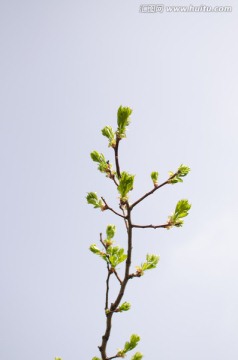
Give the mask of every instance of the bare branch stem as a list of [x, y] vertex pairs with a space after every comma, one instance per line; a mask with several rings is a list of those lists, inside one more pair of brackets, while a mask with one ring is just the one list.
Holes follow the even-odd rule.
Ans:
[[171, 224], [165, 223], [167, 224], [157, 225], [151, 225], [153, 224], [147, 225], [140, 225], [132, 224], [132, 227], [137, 228], [151, 228], [155, 229], [160, 228], [166, 228], [171, 226]]
[[118, 153], [119, 143], [121, 139], [117, 137], [116, 138], [116, 144], [114, 148], [115, 158], [116, 170], [118, 178], [119, 180], [121, 176], [120, 169], [119, 160]]
[[174, 178], [174, 177], [178, 175], [178, 172], [177, 172], [174, 174], [167, 180], [161, 184], [156, 186], [150, 191], [148, 192], [132, 204], [131, 203], [130, 208], [131, 210], [138, 204], [147, 197], [152, 194], [157, 190], [165, 185], [170, 183], [170, 180]]
[[101, 197], [101, 198], [104, 203], [106, 207], [106, 209], [110, 210], [111, 211], [118, 216], [122, 217], [123, 218], [125, 219], [128, 218], [123, 215], [117, 212], [113, 209], [110, 207], [109, 206], [103, 197]]

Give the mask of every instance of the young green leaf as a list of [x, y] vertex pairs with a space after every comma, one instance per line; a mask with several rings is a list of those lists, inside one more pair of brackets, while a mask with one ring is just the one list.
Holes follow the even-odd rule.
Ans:
[[108, 262], [108, 258], [107, 254], [100, 250], [96, 245], [97, 244], [92, 244], [91, 246], [90, 244], [89, 250], [93, 253], [99, 256], [104, 260], [107, 262]]
[[117, 265], [126, 260], [127, 256], [124, 252], [124, 249], [118, 246], [112, 247], [114, 246], [109, 246], [107, 249], [108, 258], [110, 265], [111, 263], [112, 268], [115, 268]]
[[125, 343], [123, 351], [124, 354], [128, 352], [129, 351], [133, 350], [138, 344], [139, 340], [140, 342], [140, 337], [138, 335], [134, 334], [132, 334], [130, 338], [130, 341]]
[[183, 221], [182, 218], [186, 217], [188, 214], [189, 209], [190, 211], [191, 205], [188, 201], [189, 200], [183, 199], [179, 201], [178, 202], [174, 212], [168, 219], [169, 228], [173, 226], [180, 227], [183, 225]]
[[182, 164], [181, 164], [177, 171], [179, 174], [179, 176], [183, 177], [187, 175], [190, 171], [191, 169], [188, 167]]
[[183, 182], [182, 176], [183, 177], [184, 177], [190, 172], [190, 168], [182, 164], [181, 164], [176, 173], [174, 174], [173, 172], [169, 172], [169, 175], [171, 179], [170, 178], [169, 183], [174, 184], [179, 182]]
[[156, 268], [157, 265], [159, 261], [159, 256], [157, 255], [151, 254], [147, 254], [146, 258], [146, 262], [141, 265], [142, 271], [144, 271]]
[[135, 175], [132, 175], [126, 172], [122, 172], [121, 174], [121, 178], [119, 180], [119, 184], [117, 188], [120, 195], [121, 201], [123, 202], [127, 201], [128, 197], [127, 195], [129, 191], [133, 190], [134, 180]]
[[159, 173], [155, 171], [151, 173], [151, 178], [154, 184], [154, 186], [158, 186], [158, 179]]
[[117, 124], [118, 126], [117, 131], [117, 135], [119, 139], [125, 138], [126, 136], [126, 128], [129, 124], [130, 122], [130, 116], [133, 110], [128, 107], [124, 107], [120, 106], [117, 113]]
[[141, 360], [143, 358], [143, 354], [139, 352], [136, 352], [131, 358], [131, 360]]
[[105, 126], [101, 131], [103, 136], [107, 137], [109, 141], [109, 147], [115, 147], [116, 143], [115, 134], [112, 128], [113, 127], [107, 126]]
[[123, 304], [119, 306], [118, 311], [120, 312], [124, 311], [128, 311], [131, 307], [131, 304], [127, 302], [124, 302]]
[[111, 224], [110, 223], [107, 227], [106, 231], [107, 237], [108, 240], [113, 238], [115, 234], [116, 230], [116, 226]]
[[[92, 360], [101, 360], [101, 359], [97, 357], [93, 357]], [[136, 360], [137, 360], [137, 359], [136, 358]]]
[[94, 207], [95, 208], [101, 208], [102, 211], [104, 209], [104, 205], [101, 199], [98, 199], [97, 194], [94, 192], [89, 192], [87, 196], [86, 197], [88, 204], [92, 204]]
[[96, 151], [94, 151], [90, 153], [90, 155], [93, 161], [98, 163], [98, 170], [103, 173], [105, 173], [109, 172], [110, 168], [110, 164], [106, 161], [105, 156], [103, 154]]

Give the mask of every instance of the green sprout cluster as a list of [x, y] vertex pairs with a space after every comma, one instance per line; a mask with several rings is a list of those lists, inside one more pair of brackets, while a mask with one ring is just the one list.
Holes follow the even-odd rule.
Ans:
[[130, 116], [132, 112], [132, 109], [128, 107], [124, 107], [120, 106], [117, 113], [117, 126], [118, 124], [117, 132], [117, 136], [120, 140], [121, 139], [126, 137], [126, 131], [127, 127], [130, 123]]
[[102, 135], [108, 138], [109, 142], [109, 147], [115, 147], [116, 143], [116, 135], [111, 126], [105, 126], [101, 131]]
[[90, 204], [94, 206], [94, 208], [101, 208], [99, 209], [104, 210], [105, 206], [102, 201], [103, 200], [99, 199], [96, 193], [97, 192], [89, 192], [86, 198], [89, 205]]
[[111, 266], [111, 270], [114, 270], [118, 265], [126, 260], [127, 256], [124, 249], [118, 246], [112, 246], [113, 241], [112, 240], [115, 234], [116, 230], [116, 229], [115, 225], [108, 225], [106, 230], [107, 236], [108, 237], [103, 241], [105, 248], [104, 250], [100, 250], [97, 246], [96, 244], [92, 244], [89, 248], [91, 252], [99, 256], [104, 260]]
[[146, 258], [146, 262], [142, 263], [141, 266], [137, 266], [136, 268], [137, 272], [137, 275], [142, 276], [144, 274], [144, 270], [145, 271], [156, 268], [160, 258], [159, 257], [158, 255], [152, 254], [147, 254]]
[[171, 172], [171, 171], [169, 172], [170, 178], [169, 182], [172, 184], [174, 184], [179, 182], [183, 182], [182, 176], [183, 177], [184, 177], [190, 172], [190, 168], [182, 164], [181, 164], [176, 173]]
[[108, 162], [110, 161], [106, 161], [105, 156], [101, 153], [100, 153], [95, 150], [96, 151], [91, 152], [90, 157], [91, 155], [91, 159], [95, 162], [98, 163], [98, 170], [103, 173], [106, 173], [106, 176], [109, 177], [113, 178], [115, 174], [115, 171], [112, 171], [112, 165]]
[[129, 191], [133, 190], [134, 181], [134, 177], [136, 176], [130, 174], [126, 172], [122, 172], [120, 179], [119, 184], [117, 188], [120, 195], [121, 202], [124, 203], [128, 200], [128, 195]]
[[[140, 336], [136, 335], [137, 334], [132, 334], [129, 341], [126, 342], [123, 349], [119, 349], [117, 356], [120, 357], [124, 358], [127, 352], [131, 351], [132, 350], [137, 346], [139, 341], [140, 341]], [[142, 354], [138, 353], [137, 353], [137, 357], [138, 359], [138, 354], [140, 354], [142, 359]]]
[[175, 210], [172, 214], [168, 219], [168, 223], [169, 227], [175, 226], [177, 227], [181, 227], [183, 224], [183, 220], [181, 219], [185, 217], [189, 214], [188, 211], [189, 211], [191, 207], [191, 203], [190, 205], [188, 201], [189, 200], [183, 199], [179, 201], [178, 202], [175, 209]]

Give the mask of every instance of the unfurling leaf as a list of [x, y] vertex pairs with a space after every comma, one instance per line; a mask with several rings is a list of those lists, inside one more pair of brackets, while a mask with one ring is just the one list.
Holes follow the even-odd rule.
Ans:
[[121, 178], [119, 180], [118, 191], [120, 194], [121, 201], [123, 202], [127, 201], [128, 197], [127, 195], [129, 191], [133, 190], [134, 180], [135, 175], [132, 175], [126, 172], [122, 172], [121, 174]]
[[95, 208], [101, 208], [102, 211], [105, 207], [101, 199], [98, 199], [98, 197], [96, 193], [94, 192], [89, 192], [87, 196], [86, 197], [88, 204], [92, 204], [94, 207]]
[[120, 246], [109, 246], [107, 249], [108, 260], [113, 269], [114, 268], [117, 266], [117, 265], [126, 260], [127, 256], [124, 252], [124, 249], [119, 247]]
[[111, 224], [110, 223], [107, 227], [106, 231], [107, 237], [108, 240], [113, 238], [115, 234], [116, 230], [116, 226]]
[[125, 302], [121, 305], [120, 305], [117, 311], [122, 312], [123, 311], [127, 311], [131, 308], [131, 304], [127, 302]]
[[183, 225], [183, 221], [182, 218], [186, 217], [188, 214], [189, 209], [190, 211], [191, 205], [188, 201], [189, 200], [183, 199], [179, 201], [178, 202], [174, 212], [168, 219], [169, 228], [173, 226], [180, 227]]
[[113, 127], [107, 126], [105, 126], [101, 131], [103, 136], [107, 137], [109, 141], [109, 147], [115, 147], [116, 144], [115, 133], [112, 128]]
[[142, 270], [144, 271], [156, 268], [157, 265], [159, 261], [159, 256], [157, 255], [151, 254], [147, 254], [146, 258], [146, 262], [141, 265]]
[[182, 176], [183, 177], [184, 177], [190, 172], [190, 168], [182, 164], [181, 164], [176, 173], [170, 172], [169, 173], [170, 178], [169, 183], [174, 184], [179, 182], [183, 182]]
[[154, 186], [158, 186], [158, 176], [159, 176], [158, 172], [155, 171], [151, 173], [151, 178], [154, 184]]
[[117, 124], [118, 126], [117, 131], [117, 135], [119, 139], [125, 138], [126, 136], [126, 129], [130, 122], [130, 116], [133, 110], [128, 107], [124, 107], [120, 106], [117, 113]]
[[108, 259], [107, 254], [100, 250], [96, 245], [97, 244], [92, 244], [91, 246], [90, 244], [89, 250], [93, 253], [99, 256], [104, 260], [108, 262]]
[[114, 174], [115, 173], [111, 170], [112, 166], [105, 158], [103, 154], [96, 151], [94, 151], [90, 153], [90, 155], [93, 161], [98, 163], [98, 170], [103, 173], [106, 173], [108, 177], [110, 174]]
[[129, 351], [133, 350], [138, 344], [138, 343], [140, 340], [140, 336], [136, 335], [137, 334], [132, 334], [130, 338], [130, 341], [125, 343], [123, 351], [124, 354], [128, 352]]
[[136, 352], [131, 358], [131, 360], [141, 360], [143, 358], [143, 354], [139, 352]]

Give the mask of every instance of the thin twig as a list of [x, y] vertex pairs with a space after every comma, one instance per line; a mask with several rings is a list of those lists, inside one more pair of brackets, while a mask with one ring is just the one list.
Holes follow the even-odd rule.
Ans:
[[100, 233], [100, 241], [105, 249], [107, 249], [106, 245], [105, 244], [102, 239], [102, 233]]
[[106, 207], [106, 209], [108, 209], [114, 213], [115, 214], [125, 219], [126, 219], [126, 218], [124, 215], [120, 214], [110, 207], [109, 206], [103, 197], [101, 197], [101, 198], [104, 203]]
[[170, 183], [170, 180], [174, 178], [174, 177], [178, 175], [178, 172], [177, 172], [174, 174], [167, 180], [161, 184], [156, 186], [150, 191], [144, 195], [132, 204], [131, 203], [130, 208], [131, 210], [138, 204], [147, 197], [152, 194], [157, 190], [165, 185]]
[[110, 357], [105, 360], [109, 360], [120, 357], [119, 355], [115, 355], [115, 356]]
[[132, 227], [137, 228], [151, 228], [155, 229], [160, 228], [166, 228], [171, 226], [171, 224], [167, 223], [168, 224], [158, 225], [151, 225], [153, 224], [149, 225], [140, 225], [132, 224]]
[[114, 271], [113, 271], [121, 286], [122, 282], [122, 281], [119, 276], [116, 270], [114, 268]]
[[117, 137], [116, 138], [116, 144], [114, 148], [115, 156], [115, 157], [116, 170], [117, 174], [119, 180], [121, 176], [120, 169], [118, 154], [119, 143], [121, 139]]
[[126, 219], [127, 217], [125, 213], [125, 208], [124, 210], [123, 205], [120, 204], [120, 208], [122, 211], [125, 218], [124, 220], [126, 228], [127, 228], [127, 232], [128, 230], [128, 223]]
[[109, 290], [109, 280], [112, 273], [111, 272], [109, 266], [109, 264], [107, 264], [108, 274], [106, 281], [106, 293], [105, 308], [105, 312], [108, 308], [108, 304]]

